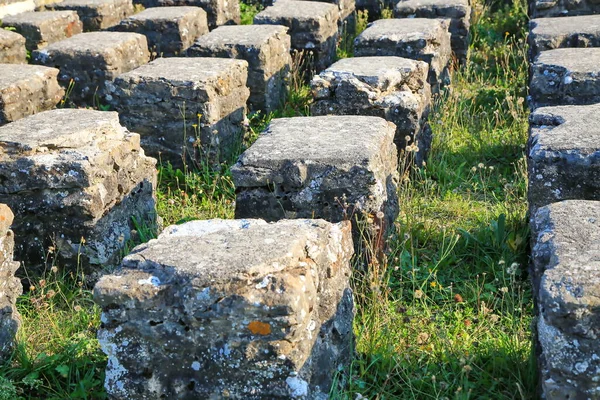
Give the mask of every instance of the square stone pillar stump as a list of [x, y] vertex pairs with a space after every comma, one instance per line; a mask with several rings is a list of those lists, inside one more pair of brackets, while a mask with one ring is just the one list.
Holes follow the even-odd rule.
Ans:
[[3, 29], [0, 29], [0, 63], [25, 64], [27, 61], [26, 39], [20, 34]]
[[529, 0], [529, 14], [530, 18], [563, 17], [567, 16], [599, 14], [600, 12], [600, 3], [596, 0]]
[[357, 57], [340, 60], [318, 75], [310, 82], [315, 100], [311, 107], [312, 115], [361, 115], [381, 117], [395, 124], [396, 132], [394, 141], [400, 154], [404, 152], [407, 145], [416, 144], [419, 149], [416, 155], [417, 162], [422, 164], [431, 142], [431, 134], [427, 121], [431, 99], [430, 85], [427, 81], [428, 71], [428, 63], [397, 57]]
[[69, 95], [67, 100], [77, 106], [87, 106], [105, 102], [104, 101], [106, 83], [111, 81], [121, 74], [129, 71], [149, 62], [150, 58], [146, 37], [136, 33], [108, 32], [94, 32], [80, 34], [48, 46], [44, 49], [32, 52], [32, 62], [36, 64], [57, 67], [61, 70], [58, 77], [59, 82], [65, 89], [69, 89]]
[[581, 105], [592, 104], [600, 102], [600, 48], [565, 48], [541, 52], [531, 67], [530, 94], [533, 108], [545, 106], [566, 105]]
[[209, 27], [210, 29], [214, 29], [219, 26], [224, 25], [235, 25], [240, 24], [241, 20], [239, 0], [135, 0], [134, 3], [142, 5], [147, 8], [179, 6], [191, 6], [200, 7], [206, 11]]
[[382, 248], [387, 233], [398, 215], [397, 185], [398, 181], [398, 156], [394, 142], [395, 126], [381, 118], [362, 116], [323, 116], [274, 119], [252, 146], [242, 154], [231, 170], [236, 190], [236, 218], [260, 218], [270, 221], [289, 218], [321, 218], [333, 222], [352, 220], [354, 227], [354, 236], [357, 249], [372, 239], [375, 243], [374, 248]]
[[4, 204], [0, 204], [0, 362], [8, 361], [14, 347], [14, 340], [21, 323], [21, 319], [16, 307], [16, 300], [22, 293], [22, 286], [20, 280], [15, 277], [15, 273], [19, 266], [18, 262], [13, 261], [14, 235], [10, 228], [13, 222], [13, 214], [8, 206]]
[[65, 0], [48, 6], [50, 9], [59, 11], [64, 10], [69, 10], [76, 11], [83, 24], [84, 31], [87, 32], [99, 31], [113, 26], [119, 23], [122, 19], [126, 18], [134, 13], [132, 0]]
[[332, 224], [321, 220], [290, 220], [269, 224], [261, 220], [210, 220], [192, 222], [167, 228], [158, 238], [136, 248], [123, 261], [122, 268], [100, 279], [94, 289], [94, 299], [102, 309], [102, 324], [98, 334], [100, 345], [108, 357], [105, 385], [108, 395], [117, 398], [146, 399], [223, 399], [327, 398], [337, 372], [348, 370], [352, 354], [353, 301], [350, 286], [350, 260], [353, 250], [349, 223]]
[[600, 295], [600, 201], [575, 201], [571, 200], [552, 204], [538, 210], [531, 222], [532, 240], [532, 270], [534, 293], [537, 302], [537, 315], [538, 367], [543, 398], [550, 400], [567, 399], [598, 399], [598, 382], [600, 335], [598, 299]]
[[57, 77], [59, 69], [32, 65], [0, 64], [0, 125], [12, 122], [35, 113], [52, 109], [60, 102], [66, 92], [58, 85]]
[[534, 19], [529, 22], [530, 33], [528, 37], [530, 57], [533, 61], [540, 52], [550, 50], [561, 48], [569, 48], [600, 47], [600, 15], [547, 18]]
[[159, 7], [147, 9], [122, 21], [111, 29], [115, 31], [140, 33], [146, 36], [150, 51], [161, 57], [182, 55], [199, 37], [209, 32], [206, 12], [198, 7]]
[[339, 18], [339, 10], [336, 5], [313, 1], [285, 1], [279, 1], [257, 14], [254, 19], [254, 24], [283, 25], [289, 28], [288, 32], [291, 37], [291, 46], [293, 50], [305, 52], [304, 60], [310, 61], [308, 67], [319, 72], [335, 62], [337, 41], [339, 36], [338, 22]]
[[399, 0], [394, 7], [394, 17], [399, 18], [440, 18], [450, 20], [449, 29], [451, 36], [452, 49], [457, 58], [464, 64], [466, 61], [469, 44], [469, 34], [471, 11], [470, 0]]
[[83, 271], [87, 276], [117, 263], [134, 227], [133, 218], [140, 225], [151, 229], [156, 226], [155, 198], [154, 194], [156, 179], [155, 160], [145, 156], [139, 145], [139, 135], [128, 131], [119, 124], [117, 113], [78, 109], [57, 109], [36, 114], [4, 126], [0, 128], [0, 202], [8, 204], [16, 215], [13, 229], [16, 234], [16, 258], [26, 266], [30, 275], [40, 274], [55, 257], [59, 267], [72, 271]]
[[196, 42], [188, 51], [188, 56], [203, 57], [220, 57], [242, 59], [248, 62], [248, 86], [250, 90], [249, 107], [251, 111], [263, 110], [266, 114], [275, 110], [284, 103], [287, 90], [287, 79], [289, 75], [291, 62], [290, 49], [290, 36], [286, 33], [288, 28], [283, 26], [269, 25], [244, 25], [240, 26], [222, 26], [199, 38]]
[[249, 91], [246, 85], [248, 62], [241, 60], [214, 58], [160, 58], [144, 66], [119, 76], [110, 87], [110, 103], [119, 113], [121, 121], [127, 128], [142, 135], [142, 145], [148, 154], [181, 168], [184, 159], [194, 162], [208, 161], [214, 163], [230, 159], [241, 144], [245, 129], [246, 107]]
[[600, 104], [586, 106], [567, 106], [538, 108], [530, 115], [530, 129], [528, 151], [529, 187], [528, 191], [529, 205], [532, 210], [547, 204], [570, 199], [593, 200], [600, 200]]
[[413, 18], [409, 19], [387, 19], [375, 21], [355, 39], [355, 57], [374, 56], [394, 56], [423, 61], [429, 63], [429, 81], [433, 93], [438, 93], [441, 88], [450, 83], [450, 77], [448, 69], [451, 58], [451, 46], [448, 20]]
[[48, 45], [70, 37], [77, 34], [82, 33], [82, 24], [76, 12], [72, 11], [46, 11], [44, 12], [29, 12], [8, 17], [2, 18], [2, 25], [6, 27], [12, 27], [26, 38], [26, 46], [27, 50], [31, 51], [43, 48]]

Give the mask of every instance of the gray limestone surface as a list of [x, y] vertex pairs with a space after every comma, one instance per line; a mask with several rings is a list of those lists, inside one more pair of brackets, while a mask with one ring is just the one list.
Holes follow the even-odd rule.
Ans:
[[270, 224], [260, 220], [209, 220], [168, 227], [158, 238], [135, 248], [123, 261], [121, 269], [101, 278], [94, 288], [94, 299], [102, 309], [102, 325], [98, 333], [100, 345], [108, 357], [105, 386], [109, 395], [115, 398], [240, 399], [327, 398], [337, 371], [347, 371], [353, 350], [352, 341], [353, 300], [350, 285], [350, 260], [353, 252], [350, 223], [331, 224], [322, 220], [288, 220]]
[[531, 221], [532, 239], [532, 272], [538, 316], [537, 323], [537, 339], [539, 347], [538, 364], [543, 398], [550, 400], [567, 399], [598, 399], [598, 371], [600, 367], [600, 358], [598, 351], [600, 292], [600, 201], [562, 201], [539, 209]]
[[90, 32], [102, 30], [118, 24], [121, 20], [133, 14], [134, 10], [132, 0], [64, 0], [46, 7], [53, 10], [72, 10], [77, 12], [82, 23], [85, 32]]
[[193, 44], [195, 40], [209, 32], [206, 12], [200, 7], [173, 6], [175, 7], [161, 7], [149, 8], [125, 19], [111, 29], [115, 31], [140, 33], [146, 36], [148, 42], [149, 50], [159, 56], [176, 56], [181, 55]]
[[98, 99], [104, 101], [106, 81], [111, 81], [119, 75], [129, 71], [149, 62], [150, 58], [146, 37], [138, 33], [115, 32], [92, 32], [80, 34], [53, 44], [41, 50], [33, 51], [32, 56], [32, 63], [57, 67], [61, 70], [58, 79], [60, 84], [66, 89], [72, 85], [69, 95], [69, 101], [78, 106], [92, 105]]
[[26, 46], [27, 50], [31, 51], [43, 48], [50, 44], [70, 37], [77, 34], [82, 33], [83, 26], [76, 12], [74, 11], [44, 11], [42, 12], [28, 12], [8, 17], [2, 18], [2, 25], [6, 27], [11, 27], [26, 38]]
[[562, 17], [550, 18], [542, 18], [531, 20], [529, 24], [530, 32], [528, 38], [530, 49], [530, 58], [533, 60], [540, 52], [554, 49], [565, 48], [600, 47], [600, 15], [591, 15], [587, 16]]
[[564, 106], [539, 108], [530, 115], [530, 131], [528, 149], [529, 188], [528, 193], [530, 209], [534, 209], [547, 204], [570, 199], [587, 200], [600, 200], [600, 104], [585, 106]]
[[[0, 128], [0, 201], [10, 206], [16, 216], [13, 228], [16, 234], [16, 258], [27, 266], [29, 274], [41, 273], [55, 255], [61, 268], [77, 272], [79, 267], [88, 275], [103, 268], [116, 264], [134, 226], [133, 217], [142, 226], [153, 227], [156, 220], [154, 191], [156, 177], [155, 160], [145, 156], [139, 144], [139, 135], [128, 131], [119, 125], [117, 113], [80, 109], [57, 109], [36, 114], [1, 127]], [[48, 258], [50, 246], [54, 249]]]
[[34, 65], [0, 64], [0, 126], [5, 124], [42, 111], [50, 110], [55, 107], [63, 97], [65, 92], [57, 82], [58, 69]]
[[135, 0], [135, 4], [140, 4], [147, 8], [179, 6], [189, 6], [200, 7], [206, 11], [210, 30], [222, 25], [233, 25], [240, 24], [241, 18], [239, 0]]
[[562, 17], [566, 16], [598, 14], [600, 13], [600, 2], [597, 0], [529, 0], [529, 14], [530, 18]]
[[27, 61], [27, 51], [25, 46], [26, 40], [23, 36], [15, 32], [12, 32], [4, 29], [0, 29], [0, 63], [25, 64]]
[[134, 70], [119, 76], [109, 86], [109, 103], [118, 111], [123, 125], [141, 135], [143, 148], [151, 155], [181, 167], [184, 159], [198, 162], [208, 159], [211, 163], [227, 160], [240, 145], [244, 134], [244, 121], [246, 117], [246, 103], [250, 93], [246, 85], [248, 63], [243, 60], [216, 58], [161, 58]]
[[600, 48], [564, 48], [541, 52], [531, 67], [530, 94], [533, 107], [560, 105], [574, 105], [591, 104], [600, 102]]
[[429, 66], [429, 82], [434, 93], [438, 92], [440, 88], [448, 84], [450, 78], [448, 70], [452, 52], [447, 20], [443, 20], [420, 18], [409, 18], [405, 19], [385, 19], [376, 21], [371, 24], [354, 41], [355, 57], [374, 56], [394, 56], [408, 58], [427, 62]]
[[187, 52], [188, 56], [201, 57], [219, 57], [241, 59], [248, 62], [248, 79], [247, 84], [250, 90], [249, 106], [251, 111], [261, 110], [267, 113], [274, 111], [284, 102], [287, 89], [287, 80], [290, 71], [291, 61], [290, 50], [291, 46], [290, 37], [287, 33], [288, 27], [273, 25], [241, 25], [239, 26], [222, 26], [199, 38], [193, 46]]

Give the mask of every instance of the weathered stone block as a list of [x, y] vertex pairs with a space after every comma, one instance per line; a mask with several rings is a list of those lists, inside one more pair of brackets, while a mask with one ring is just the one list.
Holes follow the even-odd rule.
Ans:
[[542, 51], [551, 50], [559, 48], [596, 47], [600, 47], [600, 15], [592, 15], [588, 16], [581, 16], [557, 18], [543, 18], [531, 20], [529, 24], [530, 29], [530, 33], [528, 37], [529, 44], [530, 58], [532, 61]]
[[600, 2], [597, 0], [531, 0], [529, 3], [530, 7], [529, 16], [532, 18], [538, 18], [581, 15], [600, 14]]
[[15, 15], [20, 13], [32, 11], [36, 8], [36, 4], [34, 0], [0, 0], [0, 19], [1, 19], [8, 15]]
[[600, 102], [600, 48], [565, 48], [541, 52], [531, 68], [530, 93], [533, 108], [555, 105], [574, 105], [591, 104]]
[[40, 113], [0, 127], [0, 202], [8, 204], [16, 215], [13, 229], [16, 234], [16, 258], [26, 264], [29, 274], [38, 273], [56, 256], [60, 265], [73, 271], [80, 267], [86, 274], [116, 264], [133, 228], [133, 218], [142, 226], [154, 227], [156, 218], [154, 193], [156, 174], [154, 159], [146, 157], [139, 145], [139, 135], [129, 132], [119, 125], [117, 113], [78, 109], [59, 109]]
[[[392, 225], [398, 214], [397, 184], [398, 180], [398, 161], [397, 150], [394, 144], [395, 126], [379, 117], [353, 116], [324, 116], [274, 119], [253, 145], [241, 155], [239, 161], [231, 169], [233, 180], [236, 187], [236, 218], [260, 218], [270, 221], [288, 218], [322, 218], [332, 222], [337, 222], [349, 219], [353, 221], [356, 247], [362, 246], [362, 239], [385, 238], [385, 233]], [[382, 248], [382, 243], [376, 243], [374, 248]]]
[[246, 85], [247, 77], [247, 61], [216, 58], [163, 58], [119, 76], [110, 87], [110, 102], [119, 113], [122, 122], [128, 129], [140, 133], [144, 149], [151, 155], [178, 166], [182, 165], [185, 158], [197, 161], [205, 158], [215, 162], [229, 159], [235, 150], [240, 146], [244, 131], [243, 125], [246, 114], [246, 103], [249, 96], [249, 91]]
[[600, 328], [598, 321], [600, 317], [598, 304], [600, 279], [600, 202], [590, 201], [564, 201], [549, 205], [538, 210], [531, 222], [533, 244], [532, 256], [533, 278], [538, 313], [537, 334], [540, 351], [538, 362], [543, 398], [550, 400], [567, 399], [597, 399], [599, 395], [598, 374], [600, 359], [598, 355]]
[[321, 220], [292, 220], [269, 224], [259, 220], [210, 220], [192, 222], [167, 228], [158, 238], [138, 247], [123, 260], [123, 267], [112, 275], [104, 276], [94, 288], [94, 299], [102, 308], [102, 325], [98, 333], [100, 343], [108, 358], [105, 386], [109, 395], [118, 398], [160, 398], [194, 399], [225, 398], [248, 399], [303, 398], [318, 399], [327, 398], [335, 373], [348, 367], [352, 352], [353, 301], [350, 286], [350, 258], [353, 252], [349, 223], [331, 224]]
[[21, 322], [20, 316], [16, 308], [16, 301], [22, 292], [22, 286], [19, 279], [15, 277], [15, 273], [19, 266], [18, 262], [13, 261], [14, 237], [13, 233], [10, 229], [13, 219], [13, 214], [8, 206], [4, 204], [0, 204], [0, 361], [6, 361], [11, 355], [14, 346], [14, 339]]
[[140, 33], [146, 36], [148, 42], [149, 50], [159, 56], [173, 56], [180, 55], [193, 44], [196, 39], [209, 32], [206, 12], [198, 7], [158, 7], [147, 9], [122, 21], [111, 29], [115, 31]]
[[286, 34], [287, 28], [283, 26], [267, 25], [245, 25], [241, 26], [226, 26], [220, 27], [201, 37], [197, 41], [188, 51], [188, 55], [200, 57], [221, 57], [242, 59], [248, 62], [248, 80], [247, 84], [250, 90], [249, 104], [251, 111], [262, 110], [268, 113], [276, 110], [285, 100], [287, 89], [286, 79], [288, 78], [291, 64], [290, 47], [290, 36]]
[[553, 202], [571, 199], [600, 200], [600, 105], [568, 106], [538, 108], [530, 117], [530, 134], [528, 154], [529, 182], [528, 192], [530, 207], [533, 209]]
[[206, 11], [210, 30], [218, 26], [225, 25], [239, 24], [241, 20], [239, 0], [135, 0], [135, 4], [140, 4], [147, 8], [158, 7], [183, 6], [191, 6], [200, 7]]
[[22, 64], [26, 63], [27, 51], [25, 46], [26, 40], [22, 35], [0, 28], [0, 63], [5, 63]]
[[429, 64], [429, 81], [433, 92], [437, 93], [442, 86], [449, 84], [450, 77], [448, 69], [451, 58], [450, 34], [448, 30], [448, 22], [443, 20], [416, 18], [414, 19], [387, 19], [375, 21], [355, 39], [355, 50], [354, 55], [358, 57], [369, 56], [395, 56], [424, 61]]
[[55, 66], [60, 69], [59, 82], [64, 88], [71, 86], [68, 101], [80, 106], [91, 104], [96, 100], [104, 101], [106, 81], [111, 81], [119, 75], [129, 71], [149, 62], [150, 58], [146, 37], [136, 33], [108, 32], [93, 32], [80, 34], [48, 46], [44, 49], [35, 51], [31, 54], [33, 63], [50, 66]]
[[361, 115], [381, 117], [395, 124], [396, 132], [394, 141], [400, 152], [404, 151], [407, 144], [418, 144], [417, 161], [422, 162], [431, 141], [430, 131], [426, 122], [429, 112], [431, 97], [430, 86], [427, 82], [428, 70], [428, 63], [397, 57], [360, 57], [343, 59], [337, 62], [311, 80], [311, 86], [315, 100], [311, 107], [312, 115]]
[[31, 51], [43, 48], [48, 45], [70, 37], [77, 34], [82, 33], [82, 24], [76, 12], [72, 11], [46, 11], [44, 12], [29, 12], [8, 17], [5, 17], [2, 21], [2, 25], [14, 28], [19, 33], [25, 37], [27, 50]]
[[99, 31], [113, 26], [117, 24], [122, 20], [133, 14], [134, 10], [132, 0], [66, 0], [52, 4], [46, 7], [55, 10], [69, 10], [76, 11], [83, 24], [84, 31], [87, 32]]
[[52, 109], [59, 103], [65, 92], [59, 85], [57, 79], [58, 69], [34, 65], [0, 64], [0, 125], [15, 121], [38, 112]]
[[294, 50], [312, 53], [306, 57], [313, 57], [309, 68], [314, 68], [318, 72], [326, 68], [335, 61], [338, 36], [339, 9], [336, 5], [313, 1], [297, 1], [279, 1], [257, 14], [254, 19], [254, 24], [281, 25], [288, 27], [291, 38], [291, 46]]
[[449, 29], [451, 36], [452, 51], [463, 64], [466, 60], [469, 44], [469, 33], [471, 9], [470, 0], [400, 0], [395, 6], [393, 15], [397, 18], [444, 18], [450, 20]]
[[[354, 14], [356, 10], [356, 4], [355, 0], [306, 0], [309, 1], [316, 1], [325, 2], [329, 3], [334, 4], [338, 7], [339, 15], [338, 24], [342, 25], [345, 21], [348, 26], [354, 27], [355, 21]], [[280, 1], [289, 1], [287, 0], [277, 0]], [[354, 32], [354, 30], [350, 30], [350, 32]], [[288, 0], [291, 1], [296, 1], [294, 0]]]

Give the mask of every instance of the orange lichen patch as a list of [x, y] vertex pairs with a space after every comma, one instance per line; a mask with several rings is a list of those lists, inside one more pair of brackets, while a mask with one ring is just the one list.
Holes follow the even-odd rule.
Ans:
[[253, 321], [248, 324], [248, 328], [253, 334], [266, 335], [270, 334], [271, 333], [271, 329], [270, 324], [259, 321]]

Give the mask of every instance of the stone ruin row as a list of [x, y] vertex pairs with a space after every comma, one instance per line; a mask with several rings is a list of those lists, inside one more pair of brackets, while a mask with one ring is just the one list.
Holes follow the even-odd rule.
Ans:
[[[102, 324], [98, 336], [108, 359], [105, 387], [112, 398], [224, 398], [326, 398], [337, 372], [347, 369], [352, 356], [353, 301], [350, 286], [350, 258], [369, 241], [377, 252], [385, 250], [385, 240], [398, 215], [399, 162], [423, 162], [431, 139], [428, 117], [432, 96], [448, 83], [452, 51], [459, 60], [465, 57], [469, 10], [464, 1], [400, 1], [416, 15], [396, 13], [409, 19], [375, 22], [355, 41], [355, 57], [333, 63], [340, 34], [354, 23], [353, 1], [279, 1], [257, 15], [252, 26], [222, 26], [239, 23], [239, 4], [234, 1], [140, 1], [147, 9], [136, 14], [128, 0], [38, 0], [30, 10], [28, 1], [0, 0], [2, 23], [12, 31], [0, 29], [0, 204], [0, 238], [5, 248], [0, 261], [2, 296], [0, 355], [7, 356], [19, 322], [14, 303], [22, 288], [15, 277], [13, 255], [34, 274], [44, 272], [48, 258], [56, 258], [63, 268], [82, 268], [102, 309]], [[124, 247], [140, 226], [157, 231], [155, 157], [179, 167], [186, 160], [222, 161], [237, 153], [244, 134], [248, 110], [269, 113], [284, 103], [294, 53], [305, 51], [309, 67], [316, 72], [310, 84], [315, 100], [309, 117], [275, 119], [231, 169], [236, 189], [236, 220], [196, 221], [166, 228], [156, 239], [135, 248], [124, 260], [119, 261]], [[109, 105], [116, 113], [74, 108], [100, 105]], [[106, 268], [121, 265], [115, 272], [102, 276]], [[30, 51], [32, 65], [27, 65], [26, 50]]]
[[600, 267], [600, 132], [600, 14], [600, 5], [597, 1], [539, 0], [530, 2], [531, 16], [529, 41], [531, 66], [530, 93], [531, 113], [528, 149], [528, 163], [530, 224], [532, 235], [531, 272], [537, 317], [537, 334], [538, 362], [542, 395], [546, 399], [599, 399], [600, 395], [598, 382], [600, 367], [598, 318], [600, 314], [597, 304]]

